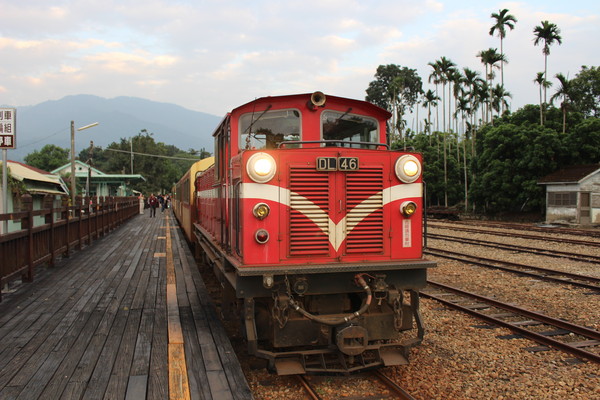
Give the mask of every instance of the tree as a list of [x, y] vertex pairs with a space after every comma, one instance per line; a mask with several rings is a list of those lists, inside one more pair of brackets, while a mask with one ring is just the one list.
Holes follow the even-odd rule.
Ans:
[[538, 72], [534, 81], [536, 83], [539, 85], [539, 102], [540, 106], [539, 110], [540, 114], [540, 125], [544, 125], [544, 108], [543, 101], [542, 97], [543, 89], [550, 87], [552, 83], [545, 79], [545, 73], [543, 72]]
[[501, 212], [519, 212], [527, 210], [541, 210], [544, 201], [543, 190], [537, 183], [539, 178], [555, 170], [558, 166], [558, 156], [563, 150], [563, 145], [557, 132], [551, 129], [537, 125], [517, 125], [508, 122], [494, 126], [488, 125], [482, 129], [479, 135], [476, 167], [478, 179], [471, 187], [471, 193], [474, 200], [488, 212], [496, 213]]
[[[495, 24], [491, 28], [489, 32], [489, 36], [493, 36], [496, 31], [498, 32], [498, 36], [500, 39], [500, 54], [504, 56], [503, 47], [503, 40], [506, 36], [506, 27], [510, 28], [510, 30], [513, 30], [517, 19], [512, 15], [508, 13], [509, 9], [504, 9], [499, 11], [499, 13], [492, 13], [491, 16], [495, 20]], [[501, 61], [501, 84], [504, 88], [503, 67], [504, 61]]]
[[[198, 156], [190, 157], [190, 154], [174, 146], [155, 142], [152, 134], [143, 129], [137, 135], [130, 138], [121, 138], [120, 142], [113, 142], [103, 151], [94, 150], [94, 164], [105, 173], [127, 174], [131, 172], [131, 150], [133, 146], [134, 158], [134, 173], [142, 175], [147, 181], [135, 184], [133, 188], [146, 194], [153, 193], [163, 193], [170, 192], [172, 187], [190, 167], [192, 163], [198, 160]], [[105, 161], [99, 160], [104, 157]]]
[[600, 117], [600, 67], [593, 67], [582, 66], [581, 71], [571, 80], [573, 93], [573, 107], [587, 116], [591, 116]]
[[573, 101], [575, 94], [573, 88], [572, 82], [566, 77], [560, 73], [555, 75], [558, 80], [560, 85], [553, 96], [551, 97], [550, 102], [553, 103], [555, 99], [561, 99], [560, 107], [562, 111], [563, 115], [563, 126], [562, 133], [564, 134], [566, 131], [566, 120], [567, 112], [571, 105]]
[[503, 86], [498, 83], [492, 90], [493, 97], [492, 104], [494, 110], [500, 113], [503, 108], [508, 108], [508, 102], [505, 98], [512, 98], [511, 93], [505, 90]]
[[470, 117], [470, 126], [473, 131], [472, 138], [472, 144], [471, 155], [474, 156], [474, 146], [476, 134], [475, 119], [475, 115], [480, 103], [480, 98], [478, 94], [481, 90], [480, 88], [484, 82], [480, 77], [478, 72], [465, 67], [463, 70], [464, 73], [463, 78], [463, 82], [467, 90], [467, 95], [469, 100], [468, 113]]
[[375, 80], [370, 82], [366, 92], [367, 93], [366, 100], [393, 113], [393, 120], [389, 135], [398, 130], [402, 136], [403, 126], [403, 116], [406, 111], [410, 111], [417, 101], [420, 93], [422, 93], [422, 81], [415, 69], [411, 69], [393, 64], [379, 66], [375, 75]]
[[51, 171], [60, 167], [68, 163], [69, 161], [69, 150], [57, 146], [52, 144], [47, 144], [39, 151], [36, 150], [24, 157], [25, 163], [29, 165], [45, 171]]
[[[445, 110], [446, 98], [446, 93], [445, 91], [446, 85], [451, 77], [456, 64], [446, 57], [441, 57], [441, 59], [427, 64], [434, 68], [437, 78], [443, 84], [442, 93], [442, 105], [443, 123], [442, 128], [443, 140], [444, 162], [444, 184], [447, 185], [448, 168], [447, 167], [447, 146], [446, 135], [447, 131]], [[445, 197], [444, 205], [448, 207], [448, 199], [447, 192], [445, 192]], [[450, 94], [450, 89], [448, 93]]]
[[429, 89], [424, 95], [424, 99], [423, 104], [427, 108], [428, 112], [427, 124], [427, 128], [426, 130], [428, 134], [431, 134], [431, 106], [437, 107], [437, 103], [440, 99], [433, 91]]
[[[560, 35], [560, 30], [556, 24], [546, 21], [542, 21], [540, 26], [536, 26], [533, 32], [535, 36], [534, 41], [534, 45], [538, 45], [539, 43], [543, 42], [543, 46], [542, 51], [544, 55], [544, 76], [547, 77], [547, 59], [550, 52], [550, 46], [555, 42], [562, 45], [562, 38]], [[547, 103], [546, 88], [544, 88], [544, 103]]]
[[600, 118], [591, 117], [582, 120], [575, 124], [566, 135], [562, 135], [563, 145], [566, 150], [567, 157], [564, 161], [567, 165], [584, 164], [589, 164], [598, 163], [600, 159]]
[[[494, 98], [493, 93], [493, 80], [494, 76], [493, 69], [494, 67], [499, 68], [496, 64], [499, 62], [506, 62], [505, 58], [502, 54], [498, 53], [496, 48], [489, 48], [489, 49], [480, 51], [477, 55], [485, 66], [486, 70], [486, 78], [488, 81], [488, 88], [489, 92], [488, 103], [488, 107], [486, 115], [486, 121], [491, 121], [492, 111], [492, 103]], [[489, 65], [489, 71], [487, 70]], [[487, 118], [489, 113], [489, 119]]]

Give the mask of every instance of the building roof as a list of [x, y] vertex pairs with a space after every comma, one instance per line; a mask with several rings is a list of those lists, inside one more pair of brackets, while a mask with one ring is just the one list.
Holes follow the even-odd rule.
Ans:
[[[87, 177], [88, 173], [87, 168], [89, 168], [95, 173], [91, 177], [92, 181], [97, 181], [116, 182], [125, 180], [136, 181], [147, 181], [141, 174], [107, 174], [79, 160], [75, 160], [75, 163], [86, 169], [85, 171], [77, 171], [76, 169], [75, 175], [78, 179]], [[70, 162], [52, 171], [54, 173], [60, 174], [61, 172], [70, 173], [71, 169], [71, 164]]]
[[8, 160], [7, 162], [10, 174], [14, 179], [24, 182], [28, 191], [32, 193], [65, 194], [69, 193], [68, 192], [60, 176], [42, 170], [23, 163]]
[[586, 165], [577, 165], [568, 167], [554, 172], [542, 178], [537, 182], [540, 184], [565, 183], [579, 183], [591, 175], [596, 173], [600, 173], [600, 164], [588, 164]]

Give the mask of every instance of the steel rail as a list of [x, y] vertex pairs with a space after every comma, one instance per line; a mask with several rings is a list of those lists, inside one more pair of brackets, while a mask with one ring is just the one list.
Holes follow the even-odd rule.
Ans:
[[600, 242], [596, 241], [590, 241], [573, 239], [557, 238], [547, 236], [528, 234], [521, 233], [517, 235], [512, 232], [504, 232], [481, 229], [450, 226], [436, 226], [436, 224], [429, 223], [429, 228], [433, 228], [444, 229], [467, 232], [500, 236], [506, 236], [537, 240], [552, 241], [562, 243], [567, 243], [585, 246], [600, 247]]
[[295, 375], [295, 376], [297, 380], [301, 385], [305, 391], [312, 400], [321, 400], [321, 398], [314, 390], [307, 379], [305, 375]]
[[[432, 248], [428, 248], [422, 252], [431, 255], [450, 259], [490, 268], [498, 269], [531, 277], [585, 288], [593, 290], [600, 290], [600, 278], [585, 275], [581, 275], [552, 269], [521, 264], [505, 261], [490, 259], [482, 257], [463, 254], [445, 250]], [[540, 273], [552, 274], [554, 276], [546, 275], [541, 275]], [[561, 278], [556, 276], [562, 276], [570, 279]], [[494, 263], [506, 265], [493, 265]], [[536, 273], [528, 271], [536, 271]], [[571, 279], [577, 279], [577, 281]]]
[[[515, 306], [498, 301], [491, 298], [479, 295], [433, 281], [428, 280], [429, 285], [466, 297], [475, 299], [480, 302], [535, 320], [544, 324], [554, 326], [574, 333], [592, 340], [600, 342], [600, 332], [586, 327], [574, 324]], [[536, 333], [519, 326], [492, 316], [481, 313], [471, 308], [465, 307], [430, 293], [424, 292], [419, 292], [422, 296], [433, 299], [441, 303], [484, 320], [498, 326], [503, 326], [521, 335], [537, 342], [575, 355], [595, 362], [600, 364], [600, 355], [572, 346], [567, 343], [561, 342], [544, 335]]]
[[414, 400], [416, 399], [407, 392], [400, 386], [386, 375], [379, 370], [375, 370], [370, 373], [375, 376], [389, 388], [394, 391], [398, 398], [404, 400]]
[[560, 258], [566, 258], [577, 261], [588, 262], [600, 262], [600, 256], [573, 253], [556, 250], [552, 250], [511, 244], [500, 243], [478, 239], [468, 238], [462, 238], [454, 236], [428, 233], [428, 238], [464, 243], [496, 248], [504, 250], [513, 251], [517, 250], [521, 252]]
[[574, 235], [594, 237], [600, 237], [600, 231], [589, 229], [579, 229], [555, 226], [553, 227], [545, 226], [547, 227], [523, 223], [512, 223], [485, 221], [452, 221], [451, 223], [453, 224], [469, 226], [481, 226], [502, 229], [520, 230], [540, 232], [554, 234]]

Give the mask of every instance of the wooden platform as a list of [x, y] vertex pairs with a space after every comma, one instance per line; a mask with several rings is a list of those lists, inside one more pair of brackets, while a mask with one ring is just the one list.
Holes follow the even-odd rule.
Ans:
[[15, 293], [6, 295], [0, 306], [0, 399], [128, 399], [252, 399], [251, 393], [226, 334], [216, 315], [192, 256], [169, 211], [152, 218], [147, 214], [137, 216], [101, 240], [57, 263], [55, 267], [39, 275], [35, 282], [23, 284]]

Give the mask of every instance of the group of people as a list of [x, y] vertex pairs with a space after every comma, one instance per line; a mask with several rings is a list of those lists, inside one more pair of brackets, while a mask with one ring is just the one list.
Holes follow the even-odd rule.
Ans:
[[165, 209], [168, 208], [171, 200], [171, 196], [169, 194], [165, 195], [160, 194], [156, 197], [153, 192], [148, 198], [147, 202], [149, 206], [150, 210], [150, 216], [151, 218], [156, 216], [156, 211], [157, 207], [161, 206], [161, 212], [164, 212]]

